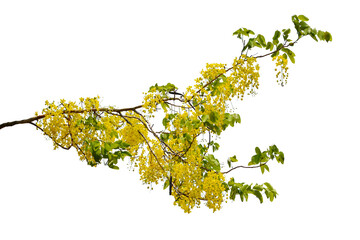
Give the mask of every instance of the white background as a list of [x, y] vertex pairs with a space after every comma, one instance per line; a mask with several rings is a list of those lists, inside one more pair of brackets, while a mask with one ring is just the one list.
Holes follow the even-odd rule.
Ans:
[[269, 58], [261, 61], [261, 85], [257, 97], [248, 97], [242, 102], [233, 102], [242, 118], [242, 123], [223, 134], [220, 140], [221, 150], [216, 156], [224, 161], [235, 153], [244, 165], [248, 162], [257, 145], [263, 150], [275, 143], [285, 154], [285, 164], [270, 163], [270, 172], [262, 175], [259, 169], [233, 171], [236, 181], [261, 182], [269, 181], [277, 190], [280, 196], [271, 203], [267, 200], [262, 204], [252, 195], [245, 204], [239, 200], [224, 205], [221, 211], [214, 213], [204, 206], [186, 215], [180, 208], [173, 206], [173, 198], [159, 187], [151, 191], [141, 184], [138, 173], [129, 171], [125, 161], [118, 172], [105, 167], [92, 168], [79, 160], [74, 150], [52, 150], [52, 143], [31, 125], [20, 125], [0, 130], [0, 239], [162, 239], [237, 238], [244, 239], [359, 239], [359, 193], [358, 189], [360, 160], [359, 153], [359, 102], [358, 45], [359, 37], [356, 1], [113, 1], [65, 1], [3, 1], [0, 6], [0, 123], [31, 117], [43, 108], [45, 100], [76, 99], [83, 97], [101, 95], [103, 105], [115, 105], [119, 107], [129, 107], [141, 104], [143, 92], [152, 84], [172, 82], [182, 90], [192, 83], [206, 63], [222, 62], [230, 64], [233, 58], [239, 55], [240, 41], [231, 34], [240, 27], [246, 27], [270, 39], [276, 29], [292, 27], [291, 15], [302, 14], [310, 18], [309, 25], [333, 34], [333, 43], [317, 43], [310, 38], [301, 40], [294, 48], [297, 64], [290, 66], [290, 80], [284, 89], [276, 84], [273, 62]]

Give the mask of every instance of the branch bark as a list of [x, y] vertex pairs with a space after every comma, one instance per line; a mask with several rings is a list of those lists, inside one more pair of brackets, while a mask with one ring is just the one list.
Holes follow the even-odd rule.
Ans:
[[[103, 108], [95, 109], [95, 108], [88, 110], [78, 110], [66, 111], [62, 113], [64, 114], [75, 113], [94, 112], [100, 111], [101, 112], [117, 112], [117, 113], [129, 111], [133, 111], [137, 109], [142, 107], [144, 105], [140, 105], [130, 108], [115, 109], [107, 108]], [[7, 127], [9, 127], [21, 124], [29, 124], [34, 122], [35, 121], [45, 118], [45, 114], [21, 120], [8, 122], [0, 124], [0, 129]]]

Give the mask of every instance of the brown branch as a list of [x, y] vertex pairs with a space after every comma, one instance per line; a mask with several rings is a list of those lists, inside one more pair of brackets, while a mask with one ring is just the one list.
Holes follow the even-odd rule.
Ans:
[[268, 161], [267, 161], [264, 163], [259, 165], [253, 166], [240, 166], [242, 165], [234, 167], [229, 170], [225, 172], [221, 172], [222, 174], [226, 174], [236, 169], [241, 168], [258, 168], [262, 166], [267, 164]]
[[38, 116], [22, 120], [9, 122], [4, 123], [0, 124], [0, 129], [7, 127], [9, 127], [20, 124], [31, 123], [34, 121], [40, 120], [41, 119], [45, 117], [44, 115], [40, 115]]
[[284, 43], [284, 45], [278, 49], [276, 49], [275, 51], [259, 56], [253, 58], [262, 58], [280, 51], [281, 49], [286, 48], [290, 46], [292, 46], [298, 42], [301, 37], [298, 37], [295, 41], [286, 45], [286, 43]]
[[[34, 126], [38, 129], [40, 129], [43, 133], [43, 134], [47, 136], [51, 139], [53, 140], [54, 144], [61, 148], [65, 150], [69, 150], [72, 146], [70, 145], [69, 147], [65, 147], [58, 143], [51, 137], [46, 133], [45, 132], [43, 129], [34, 123], [32, 122], [28, 123]], [[66, 135], [63, 139], [68, 136]]]
[[[96, 111], [105, 112], [115, 112], [119, 113], [121, 112], [132, 111], [137, 109], [143, 107], [143, 105], [140, 105], [130, 108], [115, 109], [107, 108], [100, 108], [98, 109], [94, 108], [87, 110], [83, 109], [79, 110], [65, 111], [61, 114], [85, 113], [83, 112], [98, 112]], [[20, 124], [28, 124], [41, 119], [45, 118], [46, 115], [44, 114], [26, 119], [16, 121], [8, 122], [0, 124], [0, 129], [7, 127], [9, 127]]]

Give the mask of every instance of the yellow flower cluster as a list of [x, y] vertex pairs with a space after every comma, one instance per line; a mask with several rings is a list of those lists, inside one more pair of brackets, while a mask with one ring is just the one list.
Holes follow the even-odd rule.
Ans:
[[54, 149], [61, 147], [67, 149], [74, 147], [77, 149], [81, 160], [87, 159], [89, 163], [96, 165], [95, 162], [90, 153], [84, 152], [84, 139], [91, 139], [96, 132], [89, 129], [85, 129], [85, 125], [81, 124], [82, 120], [85, 115], [90, 115], [92, 109], [98, 108], [98, 98], [88, 98], [85, 100], [81, 98], [81, 105], [87, 110], [80, 114], [82, 108], [72, 101], [68, 102], [62, 99], [58, 105], [53, 102], [46, 101], [45, 104], [47, 107], [43, 109], [42, 114], [46, 116], [37, 122], [38, 127], [44, 131], [42, 132], [53, 140]]
[[142, 103], [143, 109], [143, 113], [148, 114], [151, 116], [153, 116], [152, 114], [156, 111], [157, 105], [162, 102], [162, 98], [160, 94], [155, 92], [156, 91], [151, 91], [144, 93], [144, 98]]
[[202, 70], [201, 73], [203, 79], [212, 80], [225, 73], [226, 71], [226, 64], [216, 63], [211, 64], [207, 63], [206, 66], [206, 70]]
[[94, 166], [98, 164], [95, 160], [91, 152], [88, 147], [90, 142], [94, 141], [98, 141], [102, 143], [120, 140], [130, 144], [129, 152], [135, 156], [143, 140], [137, 131], [141, 131], [147, 137], [147, 132], [144, 126], [135, 117], [140, 118], [131, 112], [124, 116], [128, 117], [126, 122], [122, 116], [109, 113], [111, 108], [106, 111], [100, 111], [99, 106], [99, 97], [93, 98], [80, 98], [80, 103], [78, 106], [75, 102], [62, 100], [61, 99], [60, 104], [45, 102], [47, 107], [41, 112], [45, 117], [37, 121], [36, 125], [42, 130], [44, 134], [53, 140], [54, 149], [60, 147], [66, 149], [73, 147], [77, 150], [80, 160], [86, 160], [89, 165]]
[[282, 85], [283, 87], [286, 83], [287, 85], [288, 73], [288, 69], [287, 64], [288, 66], [288, 60], [281, 55], [279, 55], [275, 57], [271, 60], [276, 61], [276, 66], [275, 71], [277, 72], [276, 76], [278, 84]]
[[220, 210], [223, 200], [224, 202], [224, 197], [223, 193], [225, 189], [223, 185], [224, 180], [225, 182], [225, 178], [222, 173], [217, 173], [213, 171], [209, 171], [204, 179], [203, 184], [203, 189], [205, 193], [205, 198], [207, 201], [207, 206], [215, 212], [216, 210]]
[[185, 212], [190, 213], [195, 206], [199, 207], [202, 194], [203, 191], [202, 186], [203, 177], [202, 174], [201, 163], [202, 159], [196, 144], [193, 144], [187, 153], [182, 159], [176, 158], [171, 159], [171, 167], [170, 171], [174, 182], [175, 188], [172, 194], [175, 198], [174, 205], [177, 205], [182, 208]]
[[244, 54], [240, 59], [236, 58], [234, 59], [232, 72], [229, 77], [230, 93], [231, 98], [236, 96], [242, 100], [246, 92], [246, 91], [250, 89], [250, 93], [247, 94], [255, 93], [256, 89], [258, 89], [259, 85], [259, 80], [258, 82], [260, 76], [259, 71], [260, 68], [258, 64], [256, 64], [256, 58], [250, 57], [246, 57]]
[[150, 146], [146, 145], [146, 149], [143, 149], [141, 154], [138, 158], [136, 164], [139, 168], [140, 179], [146, 184], [151, 184], [153, 183], [158, 184], [159, 181], [163, 181], [167, 174], [164, 167], [166, 166], [166, 160], [163, 151], [159, 142], [154, 139], [152, 139], [148, 142]]
[[[129, 144], [130, 146], [128, 150], [132, 156], [131, 159], [132, 161], [136, 160], [137, 153], [144, 143], [143, 135], [146, 139], [148, 136], [148, 132], [146, 128], [143, 123], [138, 120], [139, 118], [141, 121], [141, 116], [132, 112], [128, 112], [130, 113], [126, 114], [127, 119], [127, 123], [125, 126], [118, 130], [119, 136], [120, 139], [125, 142]], [[135, 117], [137, 118], [132, 118]]]

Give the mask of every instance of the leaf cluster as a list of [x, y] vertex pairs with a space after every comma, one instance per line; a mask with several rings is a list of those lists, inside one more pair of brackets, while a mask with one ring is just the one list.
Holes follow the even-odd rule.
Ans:
[[292, 17], [292, 21], [297, 32], [298, 38], [309, 35], [311, 37], [316, 41], [318, 41], [318, 39], [322, 41], [326, 41], [327, 42], [332, 41], [332, 36], [329, 32], [320, 30], [316, 30], [316, 29], [309, 26], [307, 22], [309, 20], [306, 16], [302, 15], [293, 15]]
[[131, 157], [131, 154], [127, 151], [126, 150], [130, 145], [120, 140], [113, 142], [101, 142], [97, 140], [92, 141], [86, 140], [84, 142], [86, 147], [85, 148], [86, 151], [90, 151], [96, 162], [96, 163], [100, 163], [102, 159], [107, 159], [106, 165], [113, 169], [117, 169], [118, 171], [119, 167], [115, 164], [117, 164], [119, 159], [123, 159], [127, 156]]
[[261, 151], [259, 147], [256, 147], [255, 150], [256, 154], [252, 156], [251, 160], [248, 164], [248, 166], [251, 166], [260, 164], [260, 169], [263, 174], [266, 169], [269, 173], [269, 169], [266, 163], [270, 160], [276, 159], [278, 163], [284, 164], [284, 153], [280, 151], [279, 150], [276, 145], [271, 145], [268, 150], [262, 151]]
[[[242, 40], [243, 45], [241, 53], [248, 51], [255, 47], [262, 48], [271, 52], [271, 58], [279, 55], [281, 50], [285, 59], [289, 58], [293, 64], [295, 61], [295, 53], [288, 48], [293, 46], [299, 39], [305, 36], [310, 36], [316, 41], [320, 40], [328, 42], [332, 40], [332, 35], [327, 31], [317, 30], [309, 26], [307, 22], [309, 20], [306, 16], [302, 15], [293, 15], [292, 20], [295, 29], [297, 33], [297, 39], [294, 41], [289, 38], [290, 36], [291, 30], [289, 27], [288, 29], [276, 30], [273, 36], [271, 41], [267, 41], [263, 35], [259, 34], [255, 34], [251, 29], [241, 28], [234, 32], [233, 35]], [[280, 41], [280, 37], [282, 37], [282, 41]], [[251, 37], [252, 34], [255, 37]]]
[[229, 199], [234, 200], [238, 194], [242, 202], [247, 201], [248, 201], [248, 197], [250, 193], [259, 199], [260, 203], [263, 203], [263, 194], [272, 202], [276, 197], [278, 194], [274, 188], [272, 187], [270, 183], [266, 182], [263, 184], [255, 184], [253, 187], [253, 184], [247, 184], [243, 182], [239, 183], [235, 182], [235, 178], [231, 178], [229, 182], [226, 184], [224, 184], [227, 190], [231, 190], [230, 191]]
[[150, 85], [149, 92], [156, 92], [160, 93], [163, 98], [164, 98], [168, 97], [168, 93], [174, 91], [176, 91], [178, 89], [175, 85], [171, 83], [167, 83], [166, 85], [159, 85], [156, 83], [155, 85], [151, 86]]

